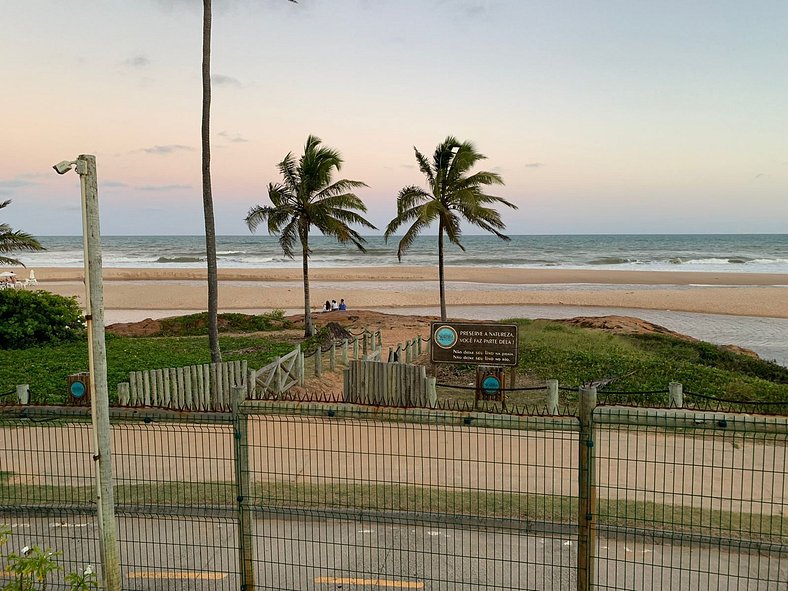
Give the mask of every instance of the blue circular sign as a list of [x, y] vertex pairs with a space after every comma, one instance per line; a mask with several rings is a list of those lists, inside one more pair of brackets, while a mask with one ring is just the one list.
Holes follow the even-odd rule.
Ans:
[[449, 326], [442, 326], [437, 328], [434, 334], [434, 339], [437, 345], [445, 349], [450, 348], [456, 344], [458, 337], [456, 330]]
[[497, 393], [500, 390], [501, 386], [500, 380], [496, 377], [491, 375], [485, 377], [482, 381], [482, 388], [486, 393], [491, 394]]
[[73, 397], [78, 398], [82, 398], [86, 393], [86, 389], [85, 385], [81, 382], [77, 381], [78, 382], [73, 382], [70, 386], [70, 392]]

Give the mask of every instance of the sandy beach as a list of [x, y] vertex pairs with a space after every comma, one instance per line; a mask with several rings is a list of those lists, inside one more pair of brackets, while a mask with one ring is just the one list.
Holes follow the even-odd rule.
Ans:
[[[635, 271], [449, 267], [446, 271], [448, 304], [468, 306], [537, 305], [606, 307], [694, 312], [748, 316], [788, 318], [788, 274]], [[437, 269], [429, 267], [396, 266], [388, 267], [315, 268], [310, 270], [311, 301], [315, 310], [326, 300], [344, 298], [351, 308], [386, 308], [394, 312], [399, 308], [438, 305]], [[206, 310], [205, 269], [160, 269], [104, 268], [105, 305], [107, 310]], [[263, 311], [277, 308], [296, 310], [304, 306], [301, 269], [220, 269], [219, 305], [221, 310]], [[42, 267], [34, 269], [40, 288], [63, 295], [76, 296], [81, 303], [84, 297], [82, 268]], [[20, 277], [28, 276], [25, 269], [16, 269]]]

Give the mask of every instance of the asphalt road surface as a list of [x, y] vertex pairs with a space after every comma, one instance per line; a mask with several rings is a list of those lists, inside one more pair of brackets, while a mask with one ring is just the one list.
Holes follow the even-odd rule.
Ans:
[[[575, 590], [576, 543], [572, 536], [550, 537], [512, 532], [362, 521], [264, 518], [256, 520], [254, 565], [258, 589], [333, 591], [353, 591], [391, 589], [462, 590], [499, 589], [550, 590]], [[240, 590], [236, 524], [232, 518], [146, 517], [119, 517], [118, 524], [125, 588], [129, 591], [180, 590]], [[651, 540], [632, 540], [600, 537], [596, 550], [597, 589], [788, 591], [788, 558], [783, 554], [735, 552], [697, 545], [679, 546]], [[7, 550], [17, 551], [25, 545], [46, 544], [64, 552], [59, 560], [67, 572], [83, 569], [88, 564], [98, 564], [97, 529], [93, 517], [82, 515], [0, 519], [13, 527]]]

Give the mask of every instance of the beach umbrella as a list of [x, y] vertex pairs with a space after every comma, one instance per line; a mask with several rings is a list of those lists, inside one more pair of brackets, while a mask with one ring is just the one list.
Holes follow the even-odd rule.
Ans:
[[17, 275], [13, 272], [8, 271], [0, 273], [0, 277], [11, 277]]

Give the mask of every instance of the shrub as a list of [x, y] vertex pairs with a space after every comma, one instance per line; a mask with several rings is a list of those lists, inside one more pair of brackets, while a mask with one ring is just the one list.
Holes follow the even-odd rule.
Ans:
[[9, 349], [20, 349], [49, 344], [58, 344], [81, 339], [85, 332], [85, 320], [75, 297], [68, 298], [43, 291], [32, 291], [13, 289], [0, 290], [0, 348]]

